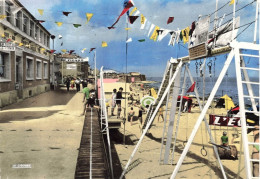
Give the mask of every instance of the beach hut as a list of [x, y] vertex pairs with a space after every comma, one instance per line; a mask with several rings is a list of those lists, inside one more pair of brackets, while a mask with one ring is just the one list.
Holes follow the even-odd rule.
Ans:
[[235, 107], [235, 106], [232, 99], [227, 95], [226, 94], [220, 98], [217, 103], [215, 107], [218, 108], [224, 108], [228, 110]]

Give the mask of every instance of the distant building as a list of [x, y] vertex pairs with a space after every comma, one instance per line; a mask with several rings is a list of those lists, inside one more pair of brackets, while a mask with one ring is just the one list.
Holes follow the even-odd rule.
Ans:
[[14, 103], [18, 101], [44, 92], [50, 89], [50, 59], [53, 58], [50, 52], [50, 34], [35, 18], [18, 0], [2, 0], [0, 3], [0, 12], [2, 20], [0, 22], [0, 107], [2, 107]]
[[145, 75], [138, 72], [131, 72], [127, 74], [123, 73], [117, 73], [116, 71], [112, 70], [104, 70], [104, 79], [119, 79], [120, 82], [124, 82], [126, 81], [127, 83], [136, 82], [144, 81], [146, 80], [146, 76]]

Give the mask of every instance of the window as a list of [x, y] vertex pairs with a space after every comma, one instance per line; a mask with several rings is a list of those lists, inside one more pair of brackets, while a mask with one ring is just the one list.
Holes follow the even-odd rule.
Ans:
[[27, 80], [31, 80], [34, 79], [34, 63], [32, 62], [34, 62], [32, 57], [26, 57], [26, 78]]
[[23, 30], [27, 35], [28, 31], [27, 25], [28, 21], [28, 17], [24, 15], [23, 24]]
[[21, 25], [22, 13], [21, 11], [20, 11], [16, 13], [15, 19], [16, 23], [16, 28], [17, 26], [20, 30], [21, 29]]
[[40, 30], [40, 35], [39, 42], [41, 42], [42, 44], [43, 40], [43, 32], [44, 31]]
[[44, 62], [44, 79], [47, 79], [48, 77], [48, 63], [46, 62]]
[[38, 79], [42, 79], [42, 61], [40, 60], [36, 60], [36, 78]]
[[44, 34], [44, 45], [46, 45], [47, 41], [47, 40], [46, 37], [47, 39], [45, 32]]
[[9, 54], [7, 53], [0, 52], [0, 81], [5, 80], [10, 80], [10, 71], [11, 71], [10, 67], [10, 63]]
[[7, 21], [11, 23], [11, 7], [9, 3], [7, 2], [5, 2], [5, 10], [6, 14], [7, 18], [6, 16]]
[[33, 21], [30, 21], [30, 28], [29, 35], [33, 37], [34, 33], [34, 25]]
[[50, 38], [51, 37], [47, 36], [47, 47], [50, 47]]
[[39, 27], [37, 26], [35, 26], [35, 39], [39, 40], [38, 39], [38, 35]]

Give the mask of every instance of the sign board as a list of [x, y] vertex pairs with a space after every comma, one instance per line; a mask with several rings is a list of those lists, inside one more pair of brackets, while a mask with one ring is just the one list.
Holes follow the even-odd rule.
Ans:
[[76, 70], [77, 68], [77, 64], [67, 64], [66, 69], [71, 70]]
[[199, 58], [206, 56], [207, 56], [207, 47], [209, 30], [210, 22], [210, 17], [207, 17], [200, 20], [195, 24], [195, 28], [190, 39], [188, 47], [189, 47], [189, 53], [190, 59], [194, 59]]
[[209, 115], [209, 125], [223, 126], [232, 127], [241, 127], [241, 122], [239, 117], [231, 117], [223, 116], [213, 115]]
[[61, 61], [70, 62], [88, 62], [89, 60], [89, 58], [87, 57], [85, 58], [70, 58], [72, 59], [68, 58], [62, 58]]
[[0, 50], [11, 51], [15, 51], [15, 44], [11, 43], [4, 42], [0, 42]]

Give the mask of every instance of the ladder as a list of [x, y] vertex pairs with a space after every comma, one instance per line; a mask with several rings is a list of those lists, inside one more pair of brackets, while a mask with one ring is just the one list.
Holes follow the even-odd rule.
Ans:
[[[144, 123], [142, 127], [142, 129], [145, 129], [147, 124], [150, 120], [152, 115], [153, 114], [156, 107], [159, 103], [165, 91], [170, 79], [171, 79], [171, 73], [172, 75], [175, 71], [178, 64], [173, 62], [174, 61], [168, 61], [167, 65], [166, 66], [164, 74], [163, 79], [158, 92], [158, 96], [154, 103], [151, 105], [149, 107], [146, 118], [145, 119]], [[167, 99], [165, 98], [161, 105], [163, 105], [167, 104]], [[172, 87], [170, 91], [171, 93], [172, 89]], [[150, 129], [152, 125], [148, 128]]]
[[[242, 127], [242, 136], [244, 148], [245, 162], [245, 166], [247, 174], [247, 179], [256, 178], [260, 178], [259, 171], [260, 168], [255, 168], [253, 163], [260, 163], [259, 154], [257, 158], [253, 158], [253, 153], [257, 152], [255, 146], [258, 146], [259, 151], [259, 142], [256, 142], [252, 137], [250, 138], [248, 133], [248, 129], [251, 128], [256, 132], [260, 130], [252, 126], [247, 126], [247, 115], [251, 113], [259, 119], [260, 114], [256, 106], [256, 102], [257, 100], [259, 105], [259, 93], [254, 95], [253, 89], [255, 88], [259, 90], [260, 85], [259, 78], [257, 82], [252, 82], [249, 77], [248, 73], [256, 73], [260, 74], [260, 70], [259, 66], [256, 68], [247, 67], [244, 61], [244, 57], [249, 57], [252, 62], [258, 61], [258, 66], [260, 62], [260, 45], [244, 43], [239, 43], [239, 47], [235, 49], [235, 56], [236, 70], [237, 82], [239, 101], [240, 112], [240, 116]], [[252, 107], [252, 112], [245, 109], [245, 100], [250, 100]], [[242, 49], [249, 50], [258, 51], [257, 55], [253, 54], [249, 54], [245, 52], [242, 52]], [[258, 170], [258, 175], [253, 170]], [[247, 89], [247, 94], [245, 94], [245, 89]], [[259, 126], [259, 121], [257, 125]]]

